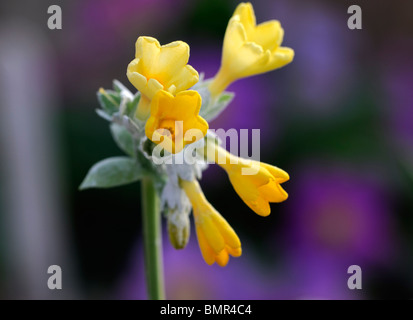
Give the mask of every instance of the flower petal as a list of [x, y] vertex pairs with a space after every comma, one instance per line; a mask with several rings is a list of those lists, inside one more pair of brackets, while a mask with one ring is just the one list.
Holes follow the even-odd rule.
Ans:
[[262, 197], [260, 196], [259, 196], [256, 201], [253, 202], [252, 201], [251, 206], [247, 203], [253, 211], [259, 215], [264, 217], [268, 216], [271, 212], [271, 209], [268, 201]]
[[186, 66], [180, 69], [172, 75], [171, 76], [170, 80], [167, 82], [166, 86], [173, 84], [174, 84], [176, 92], [179, 92], [190, 88], [194, 85], [199, 81], [199, 75], [197, 71], [191, 66], [190, 65], [186, 65]]
[[242, 254], [242, 249], [241, 247], [234, 249], [227, 246], [226, 249], [229, 254], [234, 257], [240, 257]]
[[188, 62], [190, 49], [187, 43], [180, 41], [175, 41], [161, 47], [159, 56], [155, 66], [158, 74], [165, 73], [165, 78], [164, 80], [172, 78], [175, 73], [185, 66]]
[[[130, 82], [137, 88], [143, 88], [146, 87], [147, 83], [147, 78], [140, 73], [138, 71], [138, 66], [140, 61], [141, 60], [137, 58], [130, 62], [127, 69], [127, 76]], [[137, 90], [142, 91], [142, 89]]]
[[260, 195], [269, 202], [277, 203], [285, 201], [288, 197], [288, 195], [282, 187], [277, 183], [274, 181], [272, 181], [266, 185], [259, 188]]
[[196, 230], [197, 237], [198, 239], [198, 243], [203, 257], [205, 261], [208, 265], [212, 265], [215, 261], [215, 254], [214, 252], [209, 245], [205, 236], [202, 230], [202, 229], [197, 227]]
[[269, 71], [280, 68], [286, 65], [292, 61], [294, 57], [294, 52], [295, 51], [290, 48], [284, 47], [279, 47], [271, 56], [270, 60], [267, 65], [265, 69], [267, 71]]
[[209, 126], [206, 120], [204, 120], [201, 116], [197, 116], [184, 122], [184, 127], [183, 129], [185, 133], [185, 137], [184, 137], [186, 144], [189, 144], [197, 141], [203, 138], [206, 134], [208, 130]]
[[221, 251], [215, 258], [216, 261], [219, 266], [224, 267], [228, 264], [229, 259], [229, 255], [228, 253], [225, 249]]
[[202, 100], [198, 92], [191, 90], [186, 91], [179, 92], [175, 97], [171, 94], [165, 91], [159, 92], [155, 98], [153, 104], [158, 104], [161, 111], [160, 116], [164, 118], [180, 120], [184, 121], [193, 117], [198, 114], [201, 106]]
[[233, 15], [233, 17], [238, 16], [241, 23], [248, 29], [252, 29], [255, 27], [256, 23], [256, 19], [253, 7], [251, 3], [240, 3], [237, 7]]
[[213, 222], [212, 218], [209, 216], [205, 216], [205, 215], [198, 219], [198, 215], [195, 219], [195, 222], [198, 227], [201, 228], [206, 239], [212, 250], [217, 254], [222, 251], [225, 247], [225, 242], [223, 237], [216, 226]]
[[279, 21], [275, 20], [271, 20], [260, 24], [256, 27], [252, 34], [252, 38], [247, 39], [250, 41], [253, 41], [262, 46], [264, 50], [268, 50], [272, 51], [279, 46], [282, 42], [284, 32]]
[[225, 219], [217, 212], [212, 217], [213, 220], [219, 231], [223, 237], [225, 241], [226, 244], [230, 247], [235, 249], [241, 247], [241, 243], [237, 235], [233, 229]]
[[247, 40], [247, 37], [245, 29], [242, 23], [240, 23], [238, 19], [231, 18], [229, 22], [226, 32], [223, 45], [223, 64], [228, 63], [231, 58], [238, 55], [238, 51], [240, 47], [244, 45]]
[[288, 181], [290, 177], [289, 178], [289, 174], [285, 171], [275, 166], [265, 163], [261, 163], [261, 166], [268, 170], [276, 181], [278, 183], [282, 183]]
[[187, 64], [189, 57], [189, 47], [184, 41], [177, 41], [161, 46], [159, 42], [154, 38], [150, 37], [139, 37], [136, 43], [136, 57], [128, 66], [127, 74], [129, 79], [132, 83], [142, 94], [147, 96], [151, 100], [158, 90], [163, 89], [168, 91], [173, 94], [188, 89], [198, 82], [199, 78], [198, 72], [193, 68]]
[[148, 78], [152, 77], [154, 73], [154, 69], [160, 53], [160, 44], [155, 38], [151, 37], [142, 36], [137, 39], [136, 44], [136, 58], [140, 59], [140, 73], [144, 75]]
[[147, 83], [147, 92], [146, 96], [151, 100], [158, 91], [163, 89], [163, 85], [157, 80], [152, 78], [150, 78]]

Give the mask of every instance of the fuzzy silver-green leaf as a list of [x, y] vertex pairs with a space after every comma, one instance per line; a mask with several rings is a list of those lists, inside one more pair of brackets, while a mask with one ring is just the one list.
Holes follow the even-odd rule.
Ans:
[[116, 143], [120, 149], [133, 158], [136, 157], [133, 138], [131, 134], [125, 127], [120, 125], [116, 123], [113, 123], [110, 125], [110, 129], [113, 137]]
[[81, 190], [92, 188], [109, 188], [124, 185], [135, 182], [142, 178], [145, 173], [144, 171], [136, 160], [128, 157], [113, 157], [101, 161], [95, 164], [89, 171], [79, 188]]

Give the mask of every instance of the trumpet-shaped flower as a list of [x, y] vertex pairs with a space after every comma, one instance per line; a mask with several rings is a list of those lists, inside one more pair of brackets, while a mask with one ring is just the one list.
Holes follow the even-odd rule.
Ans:
[[191, 181], [181, 180], [181, 185], [190, 200], [193, 207], [193, 211], [195, 222], [198, 241], [202, 255], [207, 264], [211, 265], [215, 262], [221, 266], [227, 265], [230, 255], [234, 257], [239, 257], [242, 253], [241, 244], [239, 239], [235, 232], [225, 219], [215, 210], [207, 200], [200, 188], [199, 183], [195, 180]]
[[217, 145], [213, 142], [208, 142], [206, 146], [206, 156], [209, 161], [215, 162], [226, 171], [233, 187], [242, 200], [257, 214], [263, 216], [268, 216], [271, 211], [269, 203], [278, 203], [286, 200], [288, 195], [280, 184], [289, 180], [288, 173], [277, 167], [257, 161], [240, 158], [233, 155]]
[[164, 90], [174, 94], [187, 89], [191, 87], [198, 82], [199, 78], [198, 72], [191, 66], [187, 64], [189, 57], [189, 47], [185, 42], [177, 41], [161, 46], [157, 40], [151, 37], [139, 37], [136, 43], [136, 55], [134, 60], [128, 65], [127, 72], [127, 76], [130, 81], [141, 93], [141, 98], [135, 115], [142, 120], [146, 120], [150, 113], [150, 103], [152, 99], [159, 90]]
[[241, 3], [238, 6], [228, 24], [224, 39], [221, 67], [219, 71], [210, 85], [211, 95], [216, 96], [226, 89], [228, 85], [238, 79], [270, 71], [281, 67], [291, 62], [294, 56], [294, 52], [292, 49], [280, 46], [283, 40], [284, 32], [279, 21], [273, 20], [256, 25], [256, 20], [253, 8], [251, 3]]
[[202, 99], [198, 92], [190, 90], [179, 92], [175, 97], [170, 93], [160, 89], [154, 96], [151, 103], [151, 114], [146, 123], [145, 130], [146, 135], [149, 139], [158, 144], [162, 143], [162, 146], [168, 151], [172, 153], [178, 153], [188, 144], [198, 141], [205, 136], [208, 129], [208, 123], [199, 115]]

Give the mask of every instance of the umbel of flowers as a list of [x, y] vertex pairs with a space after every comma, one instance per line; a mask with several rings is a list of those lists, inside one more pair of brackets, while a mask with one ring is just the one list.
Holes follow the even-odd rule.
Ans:
[[[155, 190], [160, 198], [161, 210], [167, 220], [170, 242], [177, 250], [186, 247], [190, 233], [190, 214], [192, 210], [199, 246], [206, 264], [227, 265], [230, 256], [239, 257], [242, 253], [241, 242], [235, 231], [220, 213], [208, 202], [201, 189], [199, 180], [208, 163], [216, 163], [225, 170], [236, 192], [249, 208], [259, 215], [267, 217], [270, 213], [270, 204], [284, 201], [289, 197], [280, 185], [290, 178], [285, 171], [269, 164], [239, 158], [223, 149], [218, 138], [210, 132], [208, 123], [220, 114], [232, 100], [234, 94], [224, 91], [230, 84], [240, 79], [274, 70], [284, 66], [293, 60], [294, 50], [281, 46], [285, 32], [278, 21], [272, 20], [257, 25], [252, 5], [248, 3], [240, 3], [228, 23], [223, 45], [221, 67], [213, 79], [204, 80], [193, 67], [188, 64], [190, 52], [188, 44], [179, 40], [162, 46], [155, 38], [142, 36], [137, 39], [135, 57], [127, 66], [127, 78], [138, 91], [133, 94], [115, 79], [113, 90], [100, 89], [97, 95], [101, 106], [96, 112], [110, 123], [110, 127], [114, 140], [128, 156], [105, 159], [93, 166], [79, 188], [107, 188], [134, 182], [148, 177], [154, 181]], [[196, 160], [189, 163], [183, 155], [190, 149], [191, 156]], [[244, 174], [244, 169], [251, 169], [255, 174]]]

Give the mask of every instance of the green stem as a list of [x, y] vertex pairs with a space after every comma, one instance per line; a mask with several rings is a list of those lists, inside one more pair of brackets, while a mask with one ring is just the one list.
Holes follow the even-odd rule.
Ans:
[[162, 242], [161, 217], [159, 206], [159, 199], [155, 189], [153, 180], [149, 177], [145, 177], [142, 181], [141, 188], [142, 197], [143, 235], [146, 275], [148, 298], [152, 300], [161, 300], [165, 299], [163, 275]]

